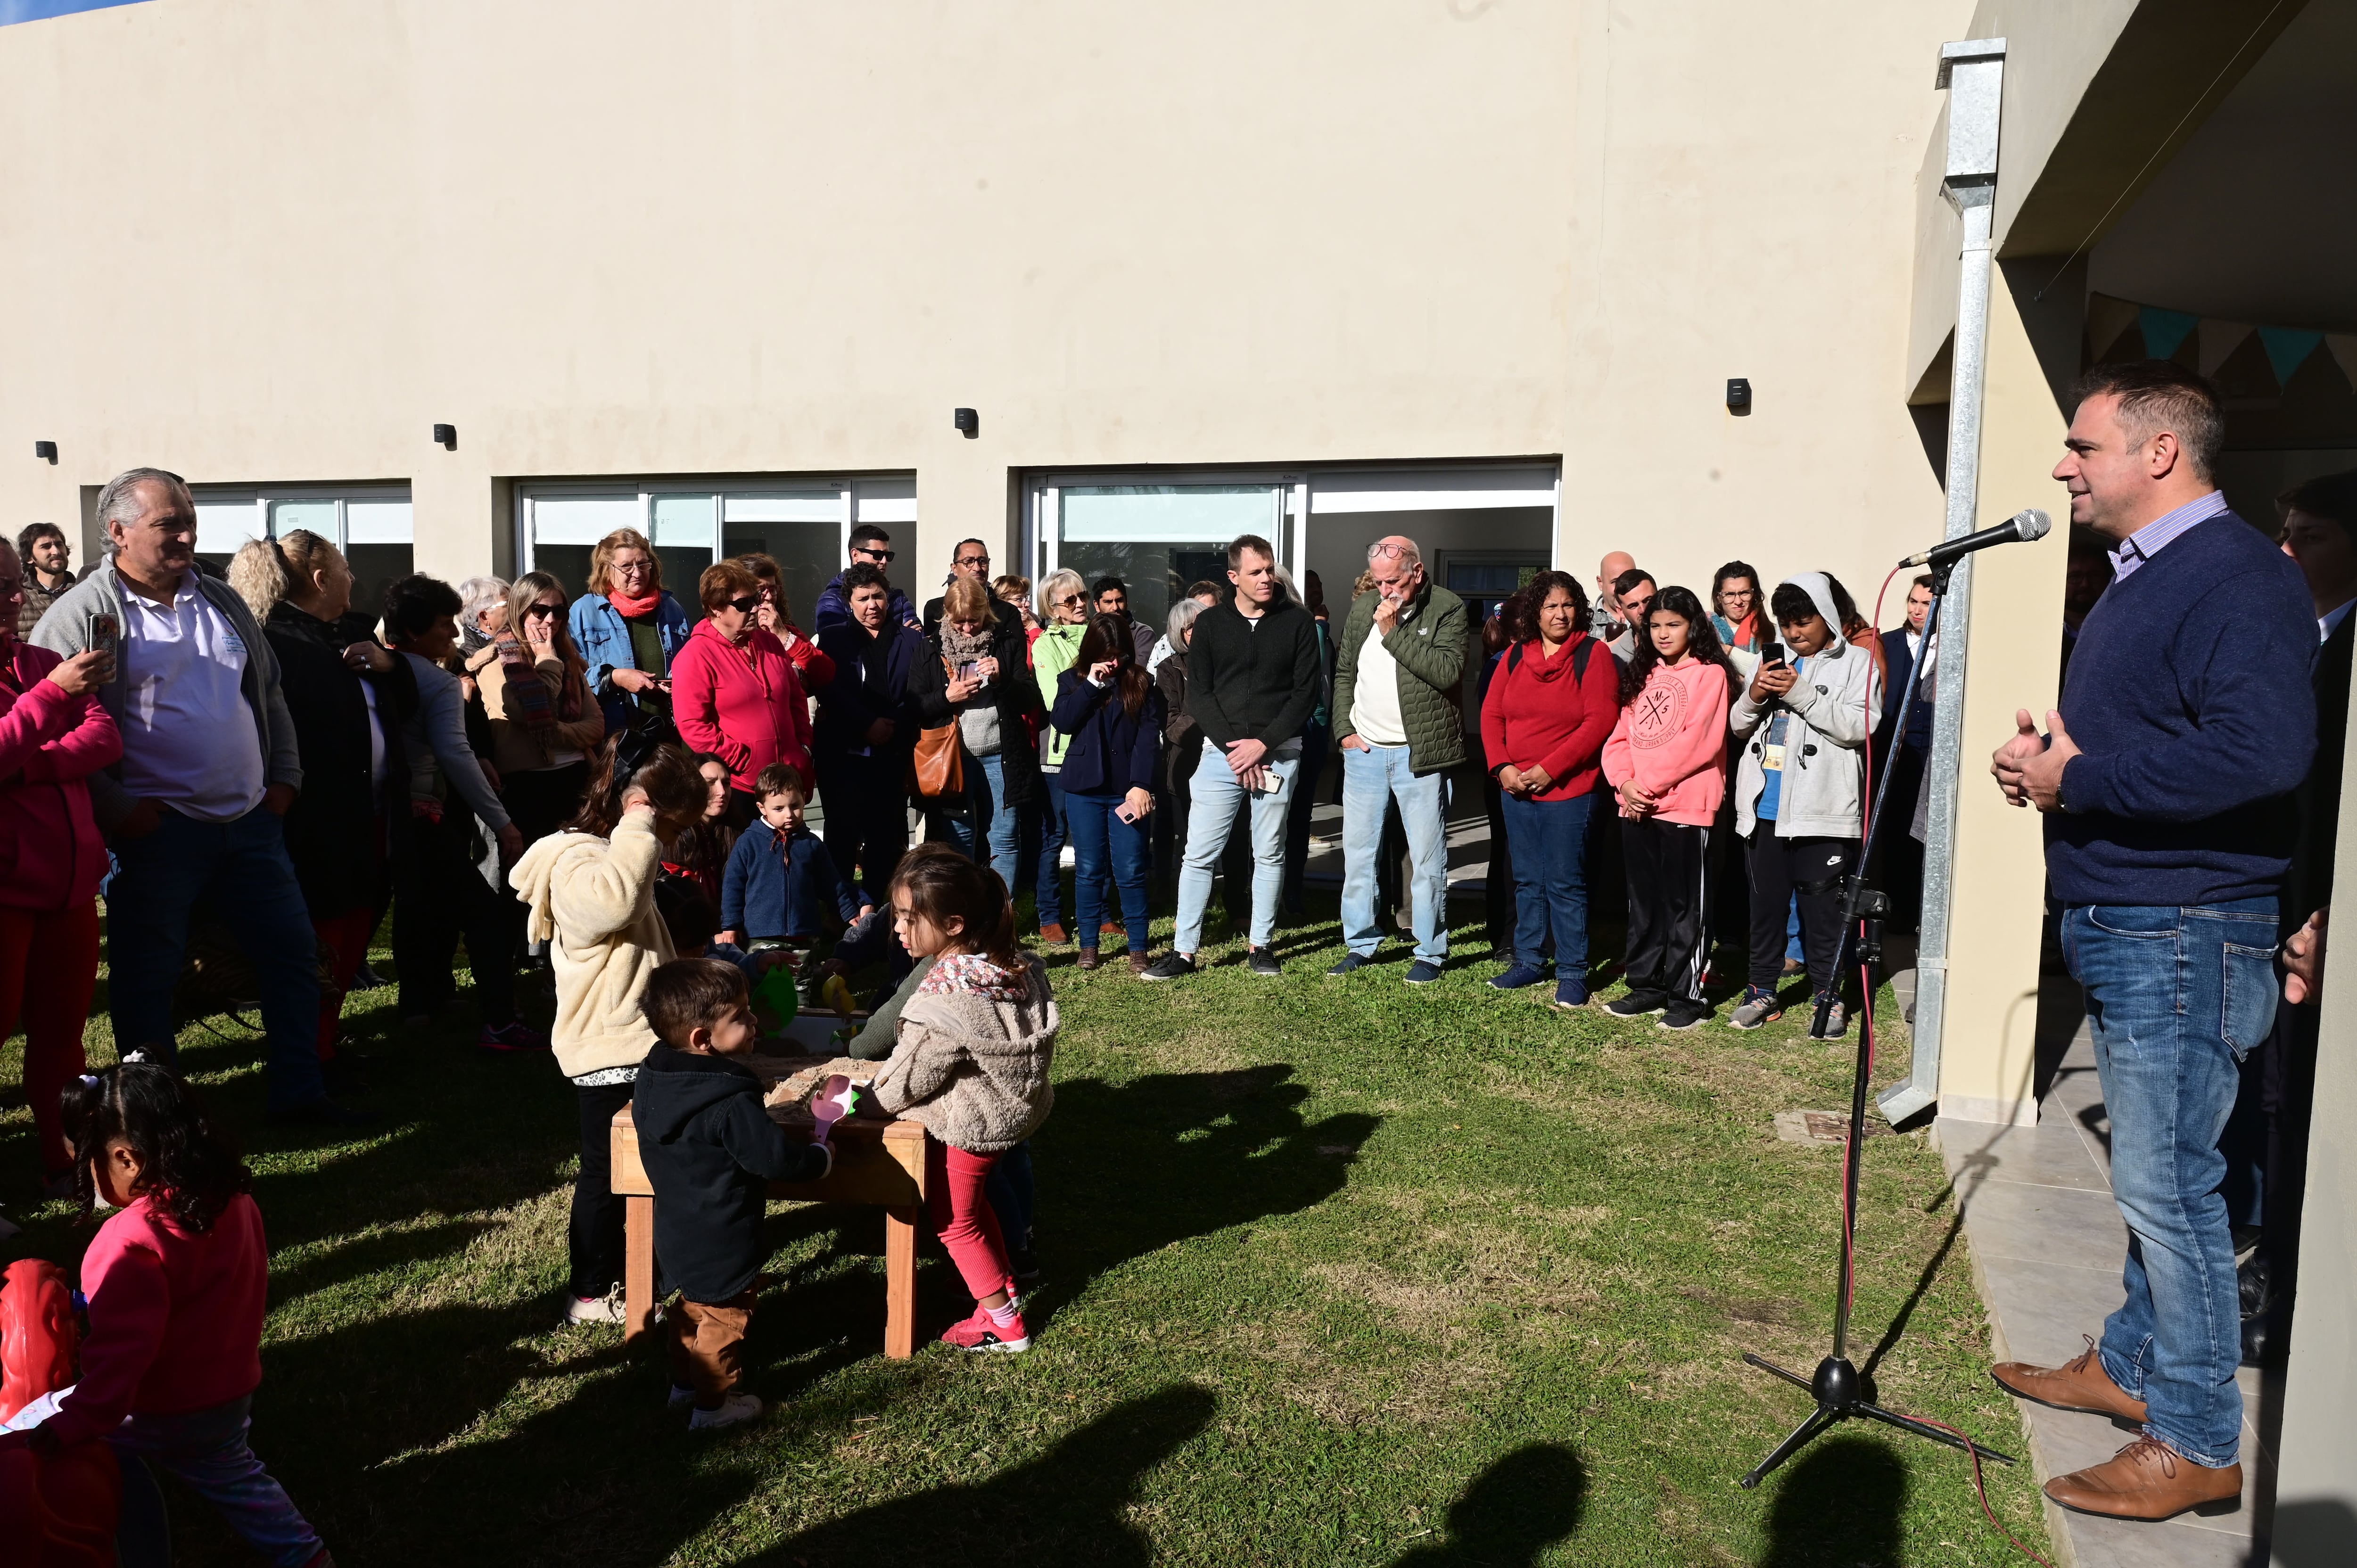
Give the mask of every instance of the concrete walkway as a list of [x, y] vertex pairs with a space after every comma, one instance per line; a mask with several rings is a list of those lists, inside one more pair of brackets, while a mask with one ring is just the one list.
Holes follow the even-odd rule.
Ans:
[[[2120, 1302], [2126, 1233], [2110, 1189], [2108, 1127], [2089, 1036], [2082, 1026], [2063, 1054], [2034, 1126], [2012, 1127], [1940, 1119], [1934, 1133], [1955, 1188], [1978, 1285], [1990, 1316], [1994, 1358], [2054, 1365], [2076, 1357]], [[2263, 1386], [2259, 1372], [2244, 1368], [2239, 1375], [2246, 1406], [2242, 1455], [2246, 1489], [2239, 1510], [2206, 1518], [2190, 1512], [2162, 1525], [2145, 1525], [2096, 1519], [2046, 1505], [2059, 1565], [2092, 1568], [2237, 1568], [2250, 1561], [2255, 1524], [2274, 1500], [2273, 1442], [2281, 1406], [2280, 1386]], [[2040, 1481], [2107, 1459], [2136, 1434], [2103, 1417], [2020, 1403]]]

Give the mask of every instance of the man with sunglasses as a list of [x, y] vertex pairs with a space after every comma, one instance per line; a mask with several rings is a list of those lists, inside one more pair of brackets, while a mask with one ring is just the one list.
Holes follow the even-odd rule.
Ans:
[[[954, 548], [951, 572], [943, 578], [944, 587], [961, 577], [972, 578], [989, 587], [992, 557], [985, 541], [971, 538], [960, 541]], [[1021, 631], [1021, 609], [992, 595], [991, 601], [995, 621], [1002, 628], [1011, 624]], [[931, 638], [938, 635], [943, 611], [945, 595], [931, 600], [923, 608], [920, 628]]]
[[[886, 574], [896, 555], [886, 531], [877, 525], [863, 523], [853, 528], [849, 546], [849, 565], [870, 565]], [[843, 574], [838, 573], [821, 592], [813, 617], [813, 637], [830, 628], [855, 625]], [[890, 587], [886, 623], [920, 627], [912, 603], [900, 588]]]

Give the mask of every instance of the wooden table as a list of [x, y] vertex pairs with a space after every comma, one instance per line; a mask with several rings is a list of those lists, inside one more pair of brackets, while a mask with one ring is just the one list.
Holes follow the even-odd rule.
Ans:
[[[834, 1134], [834, 1165], [823, 1181], [770, 1184], [770, 1199], [874, 1205], [885, 1208], [887, 1302], [884, 1354], [900, 1359], [913, 1355], [916, 1230], [925, 1208], [927, 1133], [920, 1123], [902, 1120], [877, 1122], [862, 1120], [839, 1122]], [[613, 1119], [611, 1135], [611, 1190], [626, 1198], [625, 1341], [635, 1345], [651, 1329], [658, 1304], [655, 1283], [654, 1195], [640, 1157], [631, 1108], [625, 1106]], [[881, 1063], [829, 1062], [821, 1058], [754, 1057], [748, 1063], [773, 1087], [811, 1069], [841, 1071], [856, 1065], [862, 1074], [872, 1074]], [[807, 1130], [813, 1124], [801, 1102], [777, 1103], [774, 1095], [769, 1112], [784, 1126]]]

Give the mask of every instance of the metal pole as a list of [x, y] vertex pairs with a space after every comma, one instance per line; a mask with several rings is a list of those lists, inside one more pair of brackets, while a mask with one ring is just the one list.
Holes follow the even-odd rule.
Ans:
[[[1959, 212], [1963, 225], [1946, 462], [1944, 537], [1953, 541], [1975, 530], [1991, 273], [1992, 222], [2006, 40], [1999, 38], [1947, 44], [1943, 49], [1937, 84], [1950, 92], [1947, 168], [1942, 193]], [[1932, 752], [1924, 773], [1929, 794], [1910, 1080], [1883, 1094], [1878, 1102], [1889, 1121], [1900, 1123], [1937, 1101], [1946, 980], [1954, 839], [1973, 575], [1970, 556], [1956, 565], [1942, 607]]]

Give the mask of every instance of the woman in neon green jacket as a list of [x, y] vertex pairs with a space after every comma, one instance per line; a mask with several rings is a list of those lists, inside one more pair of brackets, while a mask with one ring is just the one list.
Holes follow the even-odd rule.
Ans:
[[[1052, 707], [1060, 674], [1072, 666], [1089, 618], [1084, 579], [1078, 573], [1064, 568], [1047, 576], [1039, 590], [1039, 614], [1043, 628], [1030, 649], [1033, 671], [1044, 701]], [[1042, 941], [1060, 944], [1069, 940], [1061, 920], [1060, 855], [1067, 838], [1065, 802], [1059, 777], [1069, 736], [1047, 725], [1039, 735], [1040, 775], [1045, 785], [1035, 902]]]

